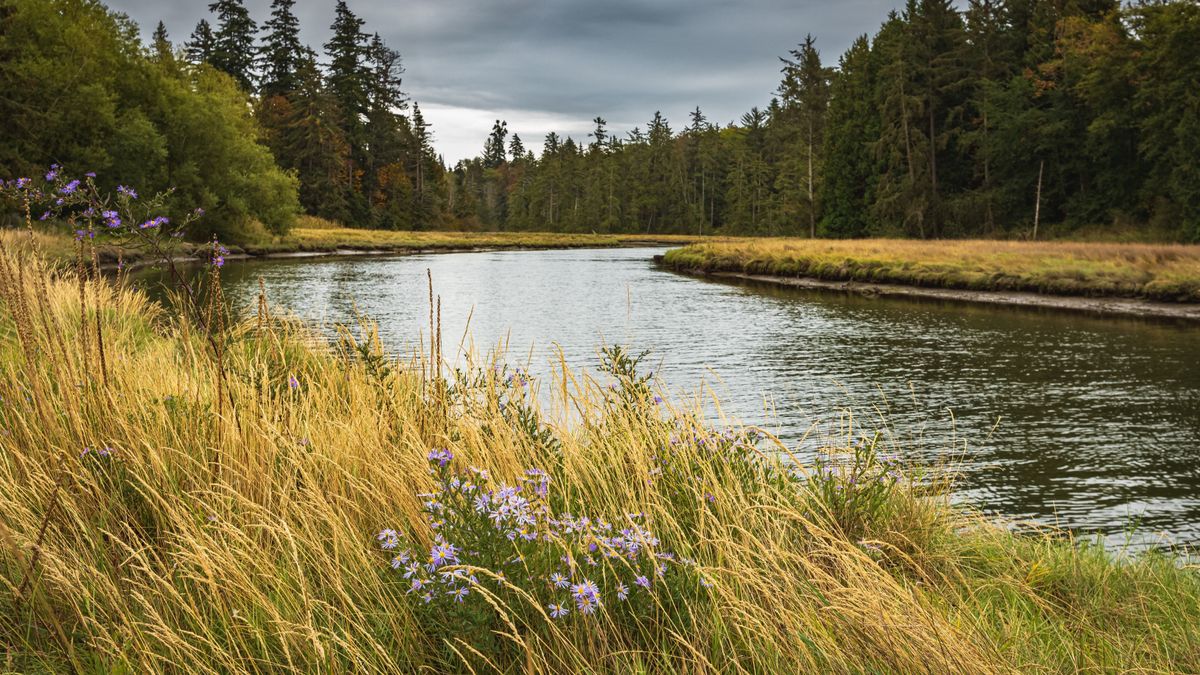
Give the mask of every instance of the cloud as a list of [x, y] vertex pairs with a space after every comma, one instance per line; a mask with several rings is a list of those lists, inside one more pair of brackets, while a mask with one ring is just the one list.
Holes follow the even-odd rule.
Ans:
[[[409, 0], [350, 0], [351, 9], [405, 57], [405, 89], [421, 106], [434, 126], [438, 148], [449, 162], [478, 153], [495, 118], [505, 119], [534, 148], [548, 129], [585, 139], [592, 117], [603, 115], [617, 133], [642, 125], [660, 109], [677, 129], [685, 125], [687, 112], [699, 105], [713, 122], [728, 123], [753, 106], [765, 106], [778, 83], [778, 59], [810, 33], [816, 36], [825, 61], [832, 65], [857, 35], [874, 32], [896, 3], [886, 0], [854, 0], [832, 3], [815, 0], [606, 0]], [[110, 7], [128, 13], [146, 32], [163, 19], [178, 44], [185, 40], [198, 20], [209, 16], [206, 2], [194, 0], [109, 0]], [[302, 21], [304, 39], [320, 51], [333, 17], [333, 0], [298, 0], [296, 10]], [[260, 24], [268, 18], [270, 0], [247, 0], [246, 4]]]

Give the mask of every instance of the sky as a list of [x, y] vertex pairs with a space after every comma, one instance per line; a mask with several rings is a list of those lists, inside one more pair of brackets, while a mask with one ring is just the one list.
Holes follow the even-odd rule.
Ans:
[[[448, 164], [479, 154], [495, 120], [502, 119], [536, 152], [550, 130], [586, 143], [595, 116], [605, 117], [610, 131], [623, 135], [637, 125], [643, 128], [659, 109], [677, 131], [687, 124], [688, 113], [697, 106], [715, 123], [726, 125], [754, 106], [765, 107], [779, 83], [779, 59], [811, 32], [824, 61], [831, 66], [859, 34], [873, 34], [897, 2], [893, 0], [646, 0], [349, 0], [350, 9], [366, 22], [365, 31], [379, 33], [388, 45], [402, 53], [405, 69], [403, 87], [433, 126], [435, 146]], [[177, 46], [183, 44], [200, 18], [210, 18], [207, 0], [107, 0], [110, 8], [127, 14], [140, 25], [145, 40], [162, 19]], [[295, 10], [302, 23], [302, 38], [320, 52], [333, 19], [335, 0], [297, 0]], [[260, 25], [269, 18], [270, 0], [246, 0], [246, 5]]]

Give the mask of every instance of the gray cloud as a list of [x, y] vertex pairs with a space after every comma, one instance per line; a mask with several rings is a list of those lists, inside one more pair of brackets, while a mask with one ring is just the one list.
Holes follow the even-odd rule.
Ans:
[[[500, 116], [532, 146], [549, 130], [582, 137], [596, 114], [604, 116], [618, 133], [642, 124], [660, 109], [677, 129], [685, 124], [687, 112], [699, 105], [714, 122], [732, 122], [752, 106], [765, 106], [778, 82], [778, 58], [812, 32], [825, 60], [832, 64], [857, 35], [875, 32], [896, 0], [855, 0], [833, 3], [805, 0], [658, 0], [654, 2], [574, 0], [350, 0], [351, 9], [405, 57], [405, 90], [429, 112], [440, 149], [450, 161], [477, 153], [493, 120]], [[108, 0], [111, 8], [129, 14], [148, 34], [160, 18], [178, 43], [183, 43], [199, 19], [208, 17], [207, 0]], [[298, 0], [296, 10], [303, 24], [303, 38], [320, 51], [333, 17], [333, 0]], [[247, 0], [247, 5], [260, 24], [268, 18], [270, 0]]]

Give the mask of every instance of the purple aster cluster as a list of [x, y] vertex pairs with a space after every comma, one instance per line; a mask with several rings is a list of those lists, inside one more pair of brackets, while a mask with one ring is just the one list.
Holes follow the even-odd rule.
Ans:
[[694, 562], [661, 549], [661, 543], [644, 522], [644, 514], [628, 513], [622, 527], [592, 516], [557, 513], [551, 506], [551, 476], [537, 468], [528, 469], [514, 485], [493, 481], [487, 471], [473, 466], [458, 471], [452, 464], [453, 453], [440, 447], [426, 454], [436, 489], [423, 495], [423, 514], [435, 537], [426, 555], [400, 545], [401, 535], [389, 528], [376, 535], [381, 548], [392, 553], [391, 564], [409, 583], [408, 591], [428, 604], [469, 602], [470, 590], [481, 582], [466, 569], [483, 569], [500, 589], [521, 588], [524, 597], [540, 597], [553, 620], [565, 618], [573, 611], [583, 616], [595, 614], [613, 603], [620, 604], [652, 592], [654, 581], [671, 577], [698, 589]]
[[[203, 209], [196, 209], [174, 222], [169, 216], [155, 214], [165, 206], [167, 193], [161, 193], [143, 203], [135, 204], [138, 194], [133, 188], [123, 185], [117, 186], [115, 195], [104, 194], [97, 188], [95, 172], [88, 172], [78, 179], [68, 176], [62, 167], [55, 164], [42, 176], [44, 180], [27, 177], [0, 181], [0, 200], [18, 203], [31, 219], [35, 213], [39, 221], [59, 221], [67, 224], [77, 241], [89, 241], [102, 238], [115, 239], [122, 247], [148, 249], [158, 255], [169, 256], [170, 238], [180, 238], [190, 224], [203, 215]], [[219, 268], [229, 252], [214, 241], [213, 248], [213, 263]]]

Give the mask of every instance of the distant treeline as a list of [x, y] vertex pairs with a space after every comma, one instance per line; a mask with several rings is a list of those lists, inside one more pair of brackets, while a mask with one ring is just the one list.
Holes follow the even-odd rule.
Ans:
[[811, 36], [784, 58], [775, 99], [726, 126], [714, 124], [697, 108], [678, 132], [657, 112], [647, 126], [617, 136], [599, 116], [587, 140], [546, 135], [539, 156], [498, 120], [479, 157], [446, 169], [434, 151], [430, 127], [401, 89], [401, 59], [340, 0], [322, 56], [300, 42], [293, 0], [276, 0], [261, 29], [239, 0], [218, 0], [181, 49], [173, 46], [160, 23], [149, 48], [141, 43], [135, 26], [94, 0], [0, 0], [0, 170], [12, 177], [53, 161], [150, 188], [176, 186], [179, 203], [208, 209], [208, 225], [230, 239], [254, 235], [253, 222], [281, 232], [300, 210], [355, 226], [402, 229], [449, 228], [822, 236], [1032, 236], [1036, 227], [1117, 229], [1187, 240], [1200, 240], [1200, 3], [1190, 0], [1122, 5], [1112, 0], [971, 0], [961, 12], [948, 0], [910, 0], [903, 11], [891, 13], [875, 36], [858, 38], [833, 69], [824, 64]]

